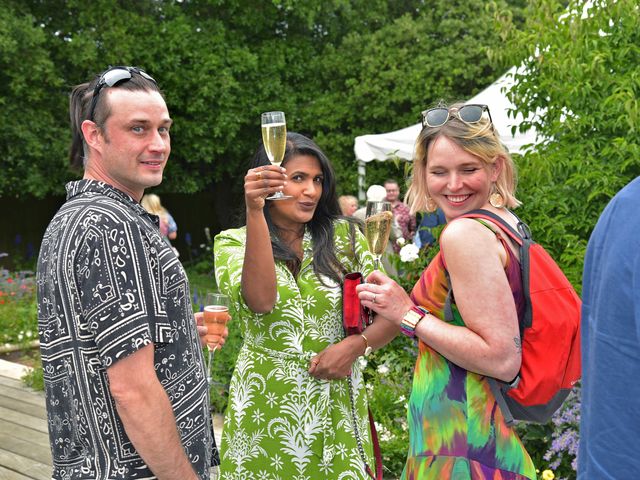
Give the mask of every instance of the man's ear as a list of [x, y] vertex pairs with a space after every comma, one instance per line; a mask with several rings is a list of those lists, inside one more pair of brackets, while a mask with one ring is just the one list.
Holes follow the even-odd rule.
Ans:
[[82, 133], [85, 141], [89, 147], [99, 150], [103, 140], [102, 132], [95, 122], [88, 120], [84, 120], [81, 126]]

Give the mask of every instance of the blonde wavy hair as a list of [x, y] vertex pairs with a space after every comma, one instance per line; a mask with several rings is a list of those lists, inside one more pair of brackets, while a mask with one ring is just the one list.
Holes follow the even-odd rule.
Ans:
[[161, 217], [166, 219], [167, 211], [162, 205], [159, 196], [155, 194], [147, 194], [143, 196], [140, 203], [144, 209], [148, 212]]
[[[517, 181], [515, 166], [512, 159], [488, 117], [483, 117], [478, 123], [470, 124], [461, 121], [457, 115], [450, 114], [448, 121], [443, 125], [436, 127], [425, 126], [421, 131], [416, 142], [413, 164], [413, 175], [405, 199], [410, 208], [412, 214], [421, 211], [428, 211], [427, 203], [430, 196], [427, 187], [427, 175], [428, 151], [430, 144], [442, 136], [446, 137], [467, 152], [477, 157], [487, 166], [495, 164], [498, 159], [502, 158], [503, 164], [494, 188], [504, 199], [505, 207], [514, 208], [522, 204], [515, 196]], [[446, 108], [457, 110], [465, 103], [456, 103]]]

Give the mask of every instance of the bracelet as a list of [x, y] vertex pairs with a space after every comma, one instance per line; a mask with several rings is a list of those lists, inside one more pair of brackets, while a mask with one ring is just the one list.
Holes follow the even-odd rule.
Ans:
[[411, 338], [415, 338], [415, 331], [418, 324], [426, 315], [430, 313], [428, 309], [418, 306], [413, 305], [410, 309], [404, 316], [400, 324], [400, 328], [402, 333], [407, 336]]
[[371, 353], [373, 349], [372, 348], [369, 344], [367, 337], [363, 334], [360, 334], [360, 335], [363, 339], [365, 343], [365, 349], [363, 355], [365, 357], [366, 357]]

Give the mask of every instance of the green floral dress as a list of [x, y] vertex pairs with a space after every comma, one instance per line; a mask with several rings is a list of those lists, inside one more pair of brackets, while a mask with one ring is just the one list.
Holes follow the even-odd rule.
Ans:
[[[216, 278], [220, 290], [231, 297], [233, 319], [229, 328], [240, 328], [244, 339], [232, 377], [221, 447], [221, 480], [258, 479], [268, 480], [367, 479], [354, 434], [347, 380], [318, 380], [308, 374], [309, 361], [314, 355], [343, 338], [341, 286], [324, 277], [324, 286], [313, 272], [311, 235], [307, 229], [303, 239], [304, 256], [299, 274], [296, 279], [282, 262], [276, 262], [278, 297], [274, 309], [266, 314], [256, 314], [247, 307], [241, 295], [241, 279], [246, 240], [246, 228], [223, 231], [215, 238], [214, 251]], [[352, 250], [346, 222], [340, 221], [335, 224], [335, 247], [339, 260], [351, 271], [361, 271], [366, 277], [373, 269], [373, 259], [362, 234], [356, 229], [355, 255]], [[354, 362], [352, 378], [357, 412], [356, 419], [369, 465], [374, 465], [368, 425], [366, 391], [359, 362]]]

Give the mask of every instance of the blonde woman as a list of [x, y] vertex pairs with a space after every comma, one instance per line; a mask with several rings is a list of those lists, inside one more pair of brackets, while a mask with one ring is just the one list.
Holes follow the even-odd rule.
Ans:
[[141, 200], [141, 204], [148, 212], [158, 216], [160, 220], [159, 228], [162, 235], [168, 240], [174, 240], [177, 236], [177, 226], [175, 221], [171, 215], [162, 205], [159, 196], [155, 194], [145, 194]]
[[354, 212], [358, 209], [358, 201], [356, 197], [351, 195], [341, 195], [338, 199], [342, 215], [347, 216], [353, 216]]
[[[524, 299], [517, 246], [492, 224], [458, 216], [477, 209], [489, 210], [516, 228], [517, 220], [507, 208], [516, 208], [514, 164], [493, 127], [488, 106], [455, 104], [449, 107], [436, 107], [423, 112], [423, 127], [417, 141], [413, 180], [407, 195], [411, 212], [442, 210], [448, 223], [439, 240], [441, 250], [424, 272], [410, 295], [381, 272], [373, 272], [358, 289], [361, 302], [398, 327], [407, 336], [418, 339], [419, 350], [408, 411], [410, 438], [409, 453], [402, 479], [480, 479], [523, 480], [536, 478], [535, 467], [514, 429], [507, 426], [489, 386], [488, 376], [509, 382], [517, 376], [522, 362], [518, 319], [524, 312]], [[444, 306], [451, 290], [452, 313], [445, 318]]]

